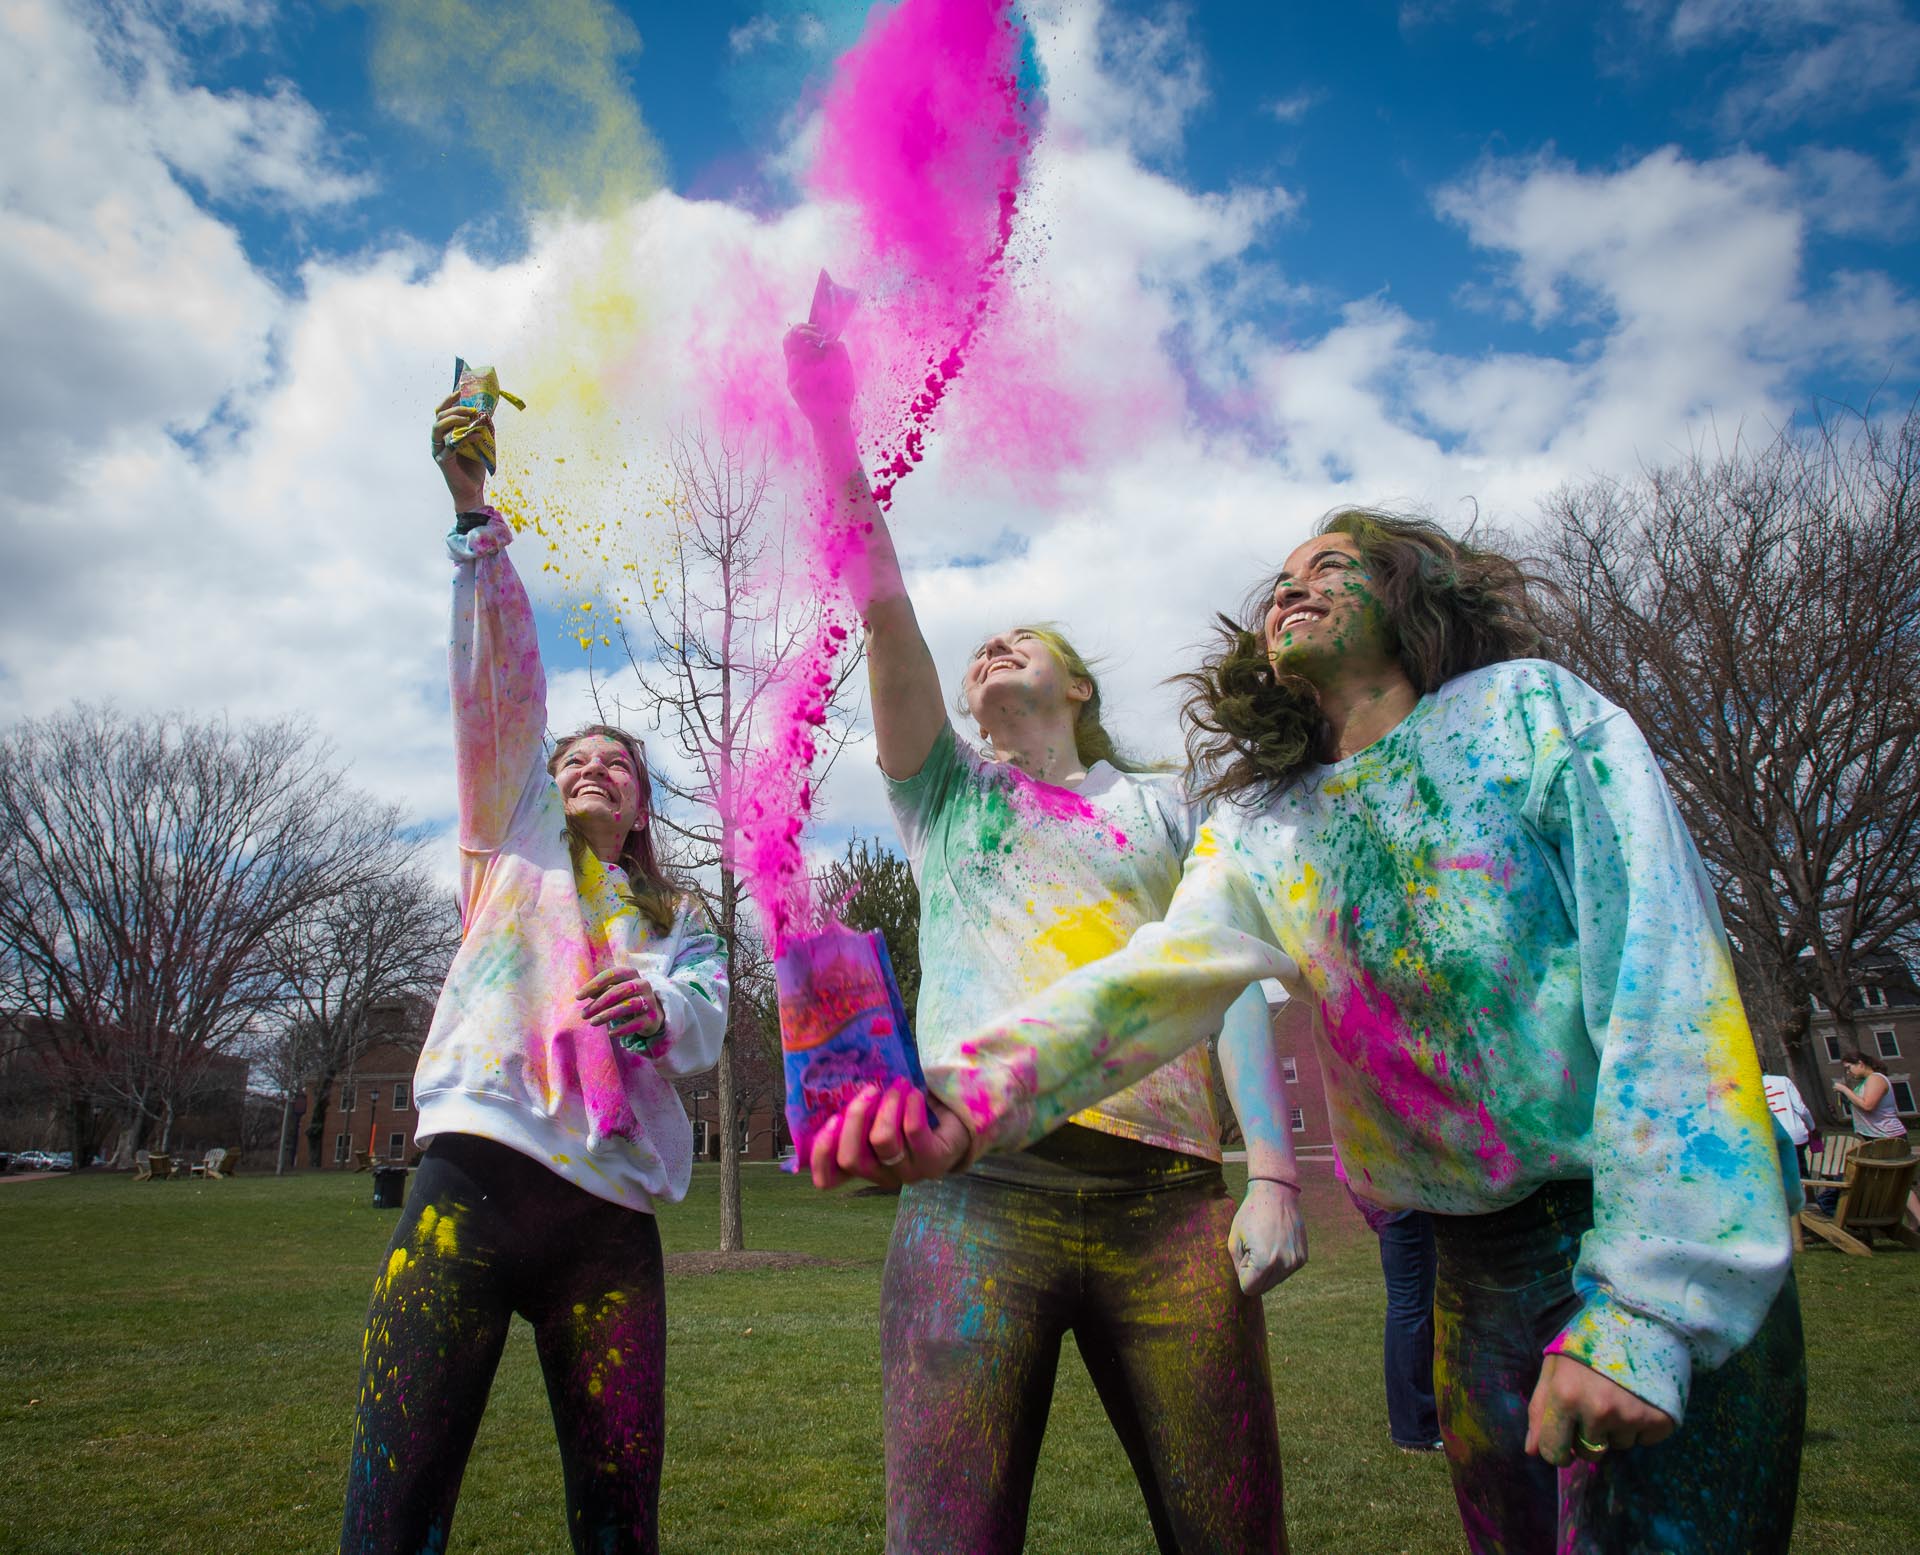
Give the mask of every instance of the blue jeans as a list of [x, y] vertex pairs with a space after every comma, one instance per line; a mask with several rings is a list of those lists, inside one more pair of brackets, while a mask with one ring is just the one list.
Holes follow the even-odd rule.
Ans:
[[1387, 1298], [1384, 1332], [1384, 1371], [1390, 1436], [1398, 1446], [1429, 1448], [1440, 1438], [1439, 1422], [1433, 1379], [1433, 1311], [1437, 1258], [1431, 1217], [1418, 1211], [1397, 1211], [1384, 1216], [1376, 1227]]

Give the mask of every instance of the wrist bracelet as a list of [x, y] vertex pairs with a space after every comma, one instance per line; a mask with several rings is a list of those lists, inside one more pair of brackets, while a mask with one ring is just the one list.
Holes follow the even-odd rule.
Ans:
[[1259, 1181], [1272, 1183], [1290, 1188], [1297, 1192], [1301, 1191], [1299, 1181], [1287, 1178], [1267, 1175], [1249, 1174], [1248, 1183]]
[[464, 535], [475, 529], [485, 526], [493, 516], [491, 509], [475, 509], [456, 513], [456, 533]]

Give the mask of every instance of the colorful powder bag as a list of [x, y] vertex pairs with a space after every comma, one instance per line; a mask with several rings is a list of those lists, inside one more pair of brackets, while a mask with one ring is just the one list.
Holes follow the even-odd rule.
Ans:
[[490, 476], [495, 473], [496, 444], [492, 417], [499, 401], [504, 400], [523, 411], [526, 402], [502, 389], [495, 368], [470, 366], [464, 359], [456, 358], [454, 388], [460, 407], [479, 409], [482, 418], [468, 426], [444, 434], [443, 447], [435, 450], [436, 459], [458, 448], [465, 456], [479, 458]]
[[786, 1116], [796, 1148], [793, 1170], [804, 1170], [817, 1130], [863, 1086], [904, 1080], [925, 1087], [916, 1047], [881, 933], [853, 931], [836, 921], [821, 931], [795, 940], [774, 959], [787, 1095]]

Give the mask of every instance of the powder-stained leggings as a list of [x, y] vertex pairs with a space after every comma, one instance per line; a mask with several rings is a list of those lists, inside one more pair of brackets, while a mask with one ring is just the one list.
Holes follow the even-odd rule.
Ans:
[[1438, 1253], [1436, 1373], [1449, 1466], [1470, 1549], [1486, 1555], [1785, 1555], [1793, 1523], [1807, 1392], [1799, 1309], [1791, 1274], [1754, 1341], [1717, 1369], [1695, 1371], [1684, 1423], [1666, 1441], [1555, 1469], [1524, 1453], [1528, 1406], [1547, 1344], [1579, 1308], [1571, 1277], [1582, 1235], [1593, 1225], [1590, 1183], [1555, 1183], [1507, 1210], [1482, 1217], [1433, 1216]]
[[513, 1314], [532, 1323], [559, 1439], [572, 1547], [581, 1555], [655, 1551], [663, 1426], [665, 1323], [662, 1255], [654, 1216], [595, 1198], [519, 1152], [471, 1135], [442, 1135], [433, 1141], [414, 1179], [370, 1302], [341, 1555], [439, 1555], [446, 1547], [460, 1483]]
[[1225, 1247], [1234, 1209], [1216, 1164], [1070, 1126], [1019, 1157], [989, 1157], [965, 1175], [904, 1190], [885, 1267], [882, 1309], [888, 1555], [1013, 1555], [1024, 1543], [1030, 1496], [1064, 1334], [1071, 1331], [1142, 1487], [1158, 1547], [1169, 1555], [1265, 1555], [1286, 1550], [1279, 1450], [1261, 1303], [1241, 1293]]

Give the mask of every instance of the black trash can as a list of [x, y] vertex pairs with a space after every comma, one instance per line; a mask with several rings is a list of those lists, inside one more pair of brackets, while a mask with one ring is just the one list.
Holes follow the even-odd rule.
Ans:
[[402, 1207], [405, 1198], [408, 1169], [402, 1166], [380, 1166], [373, 1169], [373, 1204], [374, 1208], [397, 1209]]

